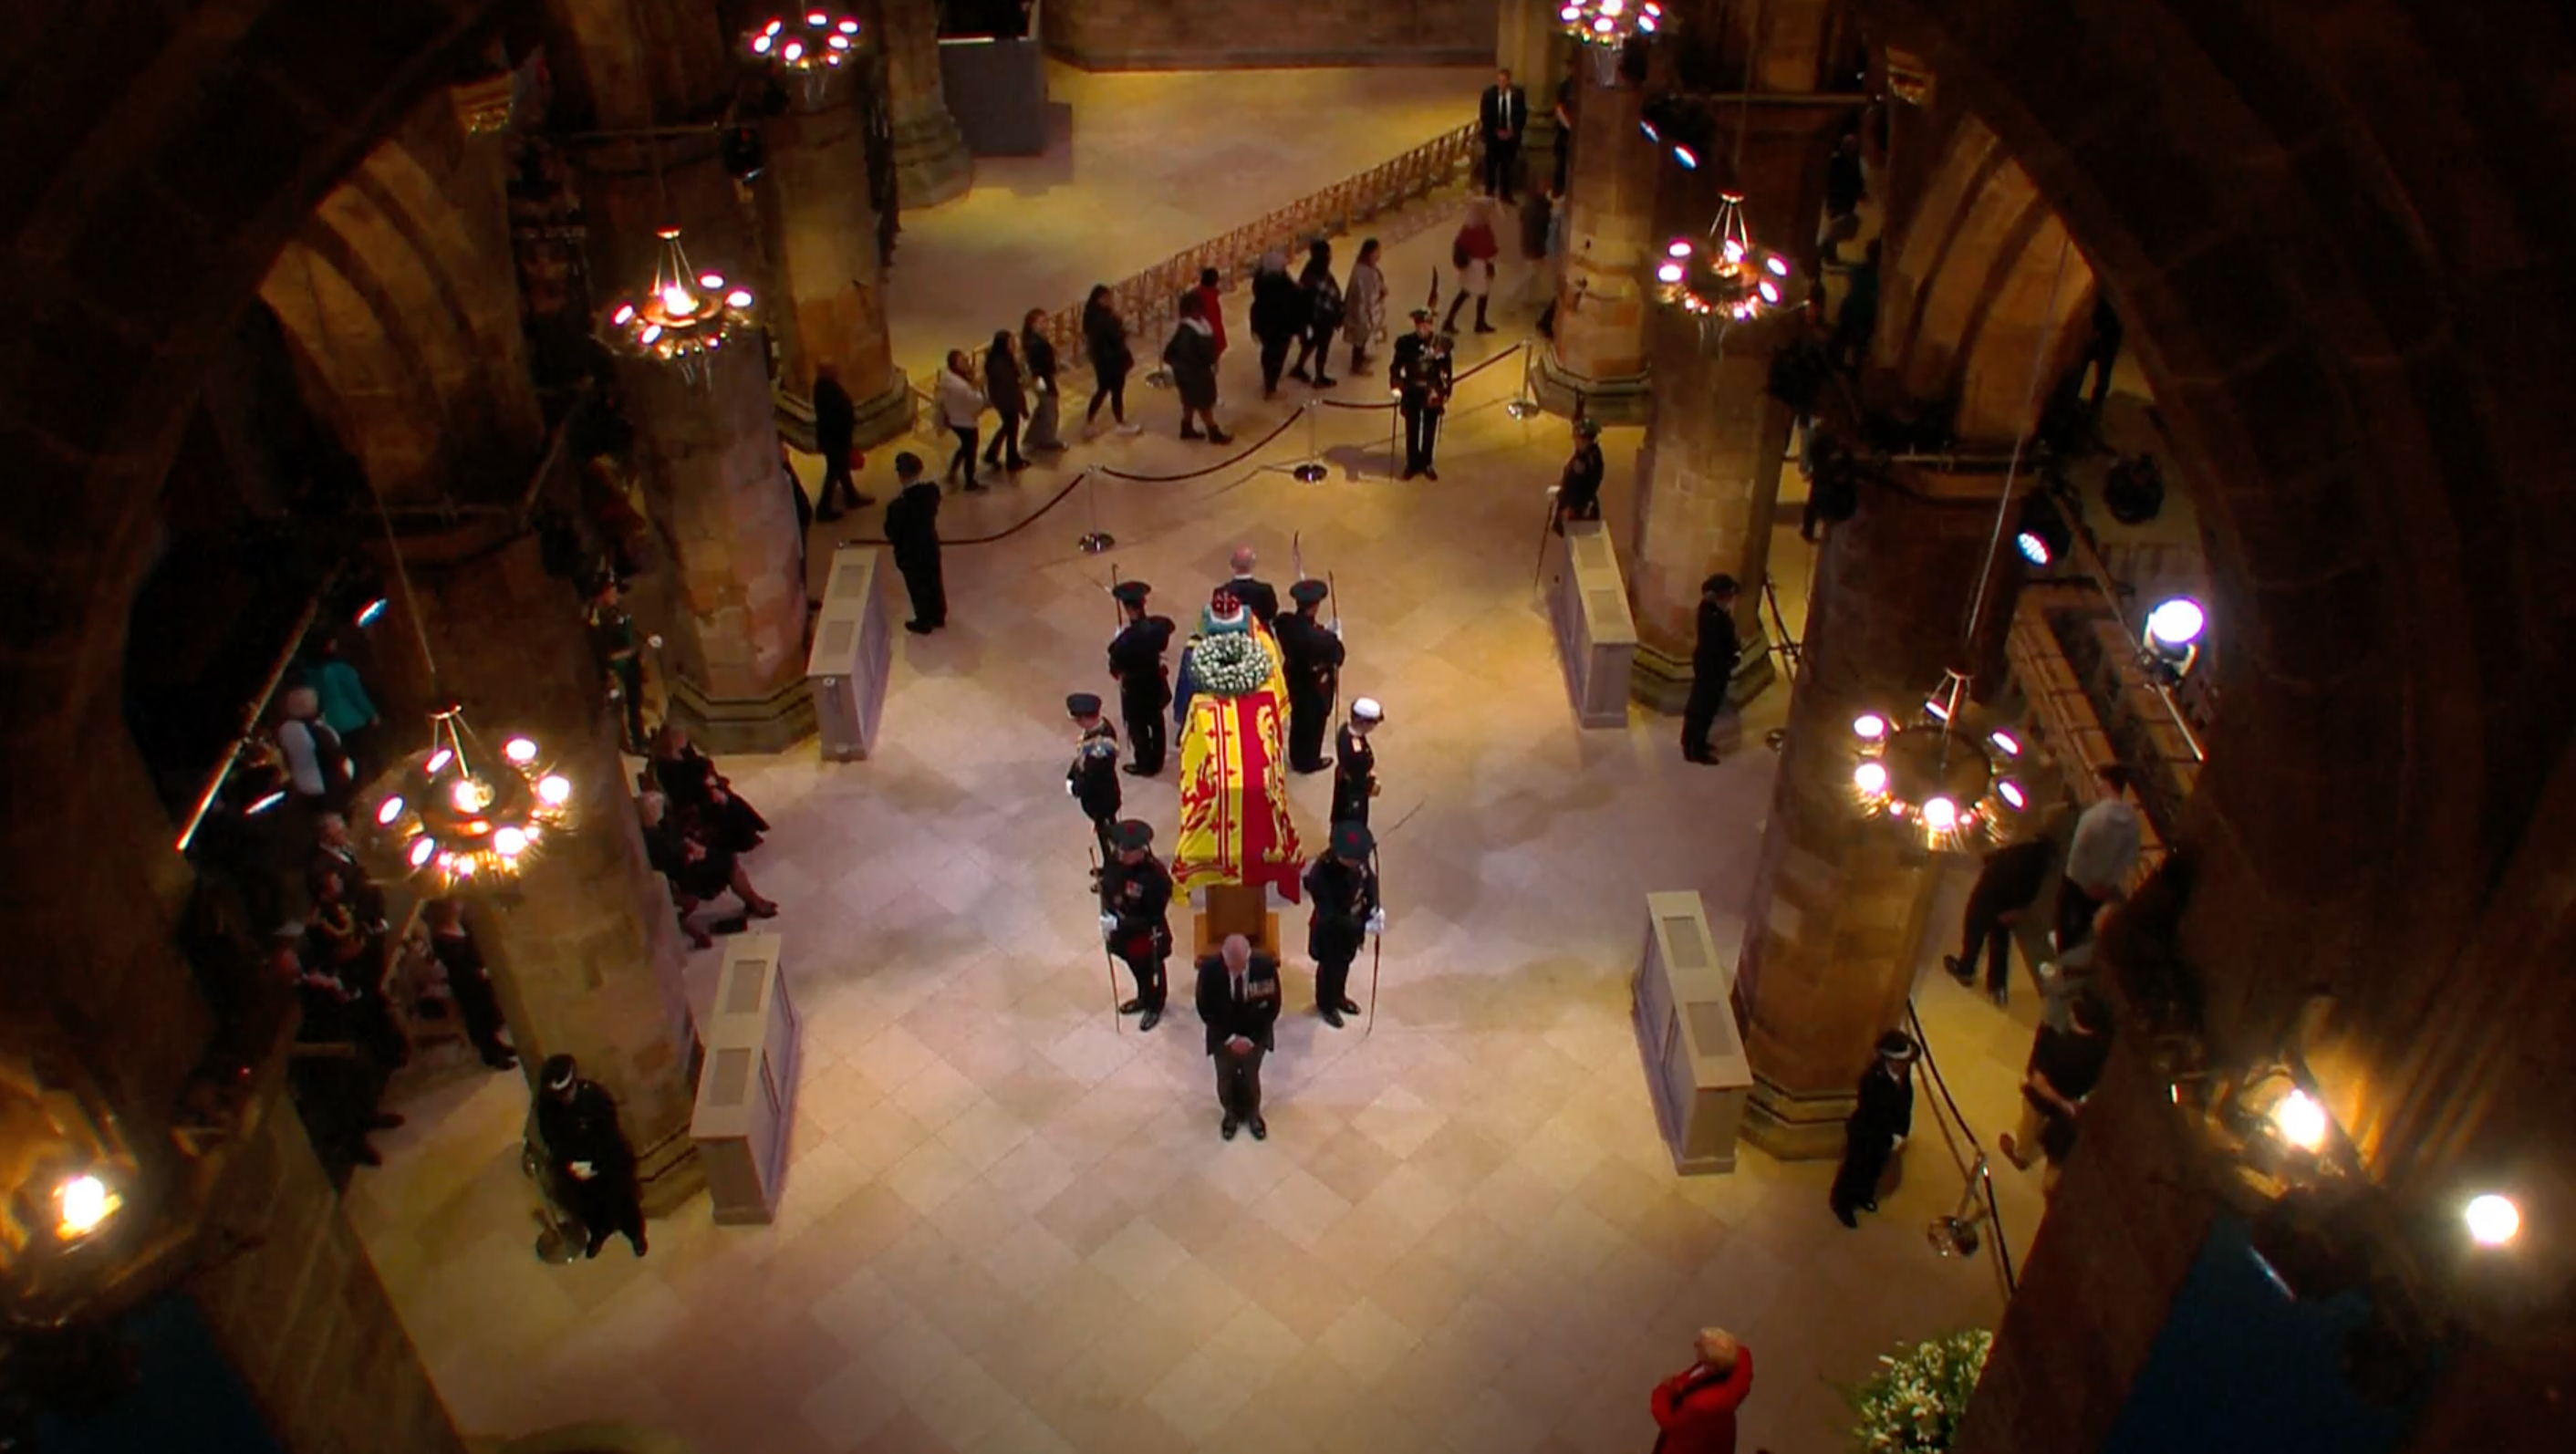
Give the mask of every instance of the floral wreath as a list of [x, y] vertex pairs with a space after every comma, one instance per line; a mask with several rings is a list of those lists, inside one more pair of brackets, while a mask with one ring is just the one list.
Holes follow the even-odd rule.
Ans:
[[1210, 695], [1228, 698], [1240, 696], [1258, 689], [1267, 682], [1271, 668], [1269, 657], [1259, 640], [1248, 632], [1205, 636], [1194, 649], [1191, 669], [1197, 685]]

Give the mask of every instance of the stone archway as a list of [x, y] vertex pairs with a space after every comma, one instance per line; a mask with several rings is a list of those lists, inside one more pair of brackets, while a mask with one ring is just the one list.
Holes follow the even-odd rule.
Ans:
[[[2576, 326], [2561, 280], [2576, 259], [2576, 215], [2552, 182], [2576, 156], [2576, 127], [2542, 108], [2576, 50], [2563, 17], [2521, 5], [2472, 17], [2408, 0], [2362, 0], [2321, 16], [2244, 3], [2084, 7], [1866, 0], [1888, 39], [1920, 55], [1938, 87], [1994, 132], [2100, 273], [2194, 477], [2206, 481], [2215, 620], [2241, 653], [2221, 666], [2226, 717], [2186, 835], [2199, 869], [2177, 942], [2206, 983], [2205, 1031], [2216, 1056], [2243, 1061], [2276, 1049], [2307, 995], [2336, 997], [2355, 1086], [2335, 1110], [2398, 1205], [2429, 1217], [2481, 1166], [2521, 1164], [2531, 1196], [2563, 1197], [2567, 1116], [2541, 1075], [2570, 996], [2528, 961], [2533, 947], [2566, 939], [2569, 908], [2538, 909], [2529, 888], [2576, 859], [2538, 805], [2568, 788], [2565, 675], [2576, 658], [2576, 607], [2550, 583], [2551, 563], [2576, 537], [2575, 448], [2554, 421], [2576, 389]], [[2179, 1187], [2189, 1153], [2144, 1056], [2123, 1054], [2035, 1250], [1963, 1450], [2090, 1450], [2104, 1440], [2194, 1254], [2212, 1202]], [[2538, 1448], [2541, 1415], [2511, 1431], [2492, 1402], [2518, 1369], [2557, 1368], [2564, 1358], [2565, 1251], [2546, 1247], [2528, 1269], [2560, 1324], [2484, 1317], [2435, 1392], [2413, 1447]]]

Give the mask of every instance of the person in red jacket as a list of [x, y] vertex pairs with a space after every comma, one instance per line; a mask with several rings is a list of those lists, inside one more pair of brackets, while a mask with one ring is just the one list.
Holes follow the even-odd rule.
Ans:
[[1729, 1332], [1711, 1327], [1702, 1331], [1695, 1342], [1696, 1360], [1690, 1367], [1658, 1384], [1651, 1394], [1650, 1407], [1660, 1432], [1654, 1448], [1657, 1454], [1734, 1454], [1737, 1446], [1737, 1411], [1749, 1392], [1752, 1381], [1751, 1354]]

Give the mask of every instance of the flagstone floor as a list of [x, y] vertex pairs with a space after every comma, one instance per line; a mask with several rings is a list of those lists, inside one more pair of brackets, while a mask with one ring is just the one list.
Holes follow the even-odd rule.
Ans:
[[[1544, 500], [1567, 446], [1563, 421], [1509, 419], [1517, 356], [1463, 385], [1437, 483], [1386, 478], [1384, 415], [1322, 410], [1316, 428], [1330, 477], [1309, 487], [1269, 468], [1301, 457], [1304, 430], [1213, 476], [1156, 484], [1098, 479], [1011, 536], [948, 553], [951, 630], [899, 641], [880, 754], [864, 764], [821, 765], [813, 748], [725, 764], [776, 830], [751, 867], [774, 898], [807, 1028], [791, 1168], [776, 1226], [716, 1228], [703, 1200], [654, 1227], [652, 1256], [543, 1267], [530, 1256], [530, 1191], [515, 1167], [524, 1093], [517, 1078], [435, 1069], [403, 1083], [411, 1125], [380, 1138], [389, 1162], [351, 1184], [349, 1208], [460, 1424], [493, 1435], [599, 1418], [670, 1428], [704, 1454], [1409, 1451], [1638, 1451], [1653, 1441], [1645, 1397], [1708, 1323], [1735, 1329], [1758, 1359], [1742, 1448], [1813, 1454], [1844, 1447], [1837, 1384], [1860, 1380], [1890, 1342], [1997, 1319], [2001, 1296], [1988, 1262], [1936, 1258], [1923, 1234], [1961, 1185], [1923, 1107], [1903, 1189], [1853, 1233], [1825, 1210], [1829, 1163], [1780, 1164], [1748, 1147], [1733, 1175], [1677, 1178], [1658, 1139], [1627, 1012], [1647, 890], [1698, 890], [1726, 940], [1750, 885], [1775, 767], [1759, 733], [1785, 715], [1779, 688], [1748, 714], [1749, 751], [1712, 770], [1680, 761], [1674, 720], [1635, 712], [1625, 731], [1577, 728], [1531, 581]], [[1103, 688], [1110, 571], [1151, 581], [1167, 614], [1192, 612], [1238, 542], [1258, 547], [1268, 579], [1333, 572], [1351, 655], [1345, 689], [1388, 704], [1379, 750], [1388, 929], [1373, 1034], [1289, 1014], [1266, 1072], [1270, 1140], [1219, 1141], [1209, 1070], [1185, 1007], [1150, 1036], [1116, 1020], [1085, 885], [1086, 824], [1062, 795], [1066, 691]], [[1170, 474], [1232, 454], [1175, 440], [1172, 396], [1138, 389], [1145, 438], [1104, 437], [983, 497], [952, 497], [942, 527], [955, 540], [1022, 521], [1088, 464]], [[1989, 1138], [2009, 1117], [2032, 1011], [2003, 1016], [1932, 973], [1920, 993], [1935, 1048], [1972, 1122]], [[1294, 403], [1263, 403], [1236, 349], [1226, 416], [1248, 444]], [[2039, 1219], [2035, 1180], [2004, 1172], [2005, 1222], [2017, 1257]], [[1608, 518], [1625, 529], [1636, 431], [1611, 431]], [[1170, 832], [1170, 776], [1127, 783], [1130, 811]], [[1390, 260], [1401, 297], [1446, 249], [1438, 228]], [[1773, 555], [1794, 625], [1809, 555], [1790, 529]], [[1319, 836], [1327, 783], [1294, 784], [1300, 832]], [[1099, 208], [1078, 177], [1014, 204]], [[1468, 363], [1518, 343], [1529, 309], [1505, 333], [1464, 345]], [[1074, 548], [1096, 513], [1117, 547], [1095, 558]], [[690, 973], [703, 1004], [716, 955], [699, 953]], [[1302, 1002], [1310, 966], [1291, 953], [1290, 1003]], [[1301, 910], [1287, 910], [1283, 938], [1302, 950]]]

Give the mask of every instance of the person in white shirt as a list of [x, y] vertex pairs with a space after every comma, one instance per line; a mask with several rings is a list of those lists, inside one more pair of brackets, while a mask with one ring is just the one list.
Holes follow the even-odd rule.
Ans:
[[2125, 895], [2126, 885], [2139, 860], [2143, 835], [2136, 808], [2125, 798], [2130, 779], [2125, 768], [2115, 763], [2102, 766], [2095, 775], [2104, 795], [2081, 814], [2068, 852], [2059, 899], [2056, 947], [2062, 955], [2073, 950], [2090, 936], [2095, 918], [2105, 904]]
[[281, 717], [272, 735], [284, 758], [293, 791], [304, 804], [316, 810], [339, 805], [354, 776], [353, 766], [339, 735], [321, 719], [319, 695], [312, 687], [295, 687], [284, 694], [280, 705]]
[[973, 378], [969, 355], [962, 350], [951, 350], [937, 385], [937, 398], [943, 421], [958, 441], [958, 449], [950, 461], [946, 476], [954, 479], [962, 469], [966, 491], [981, 491], [987, 487], [977, 479], [975, 472], [979, 419], [987, 404], [983, 388]]

